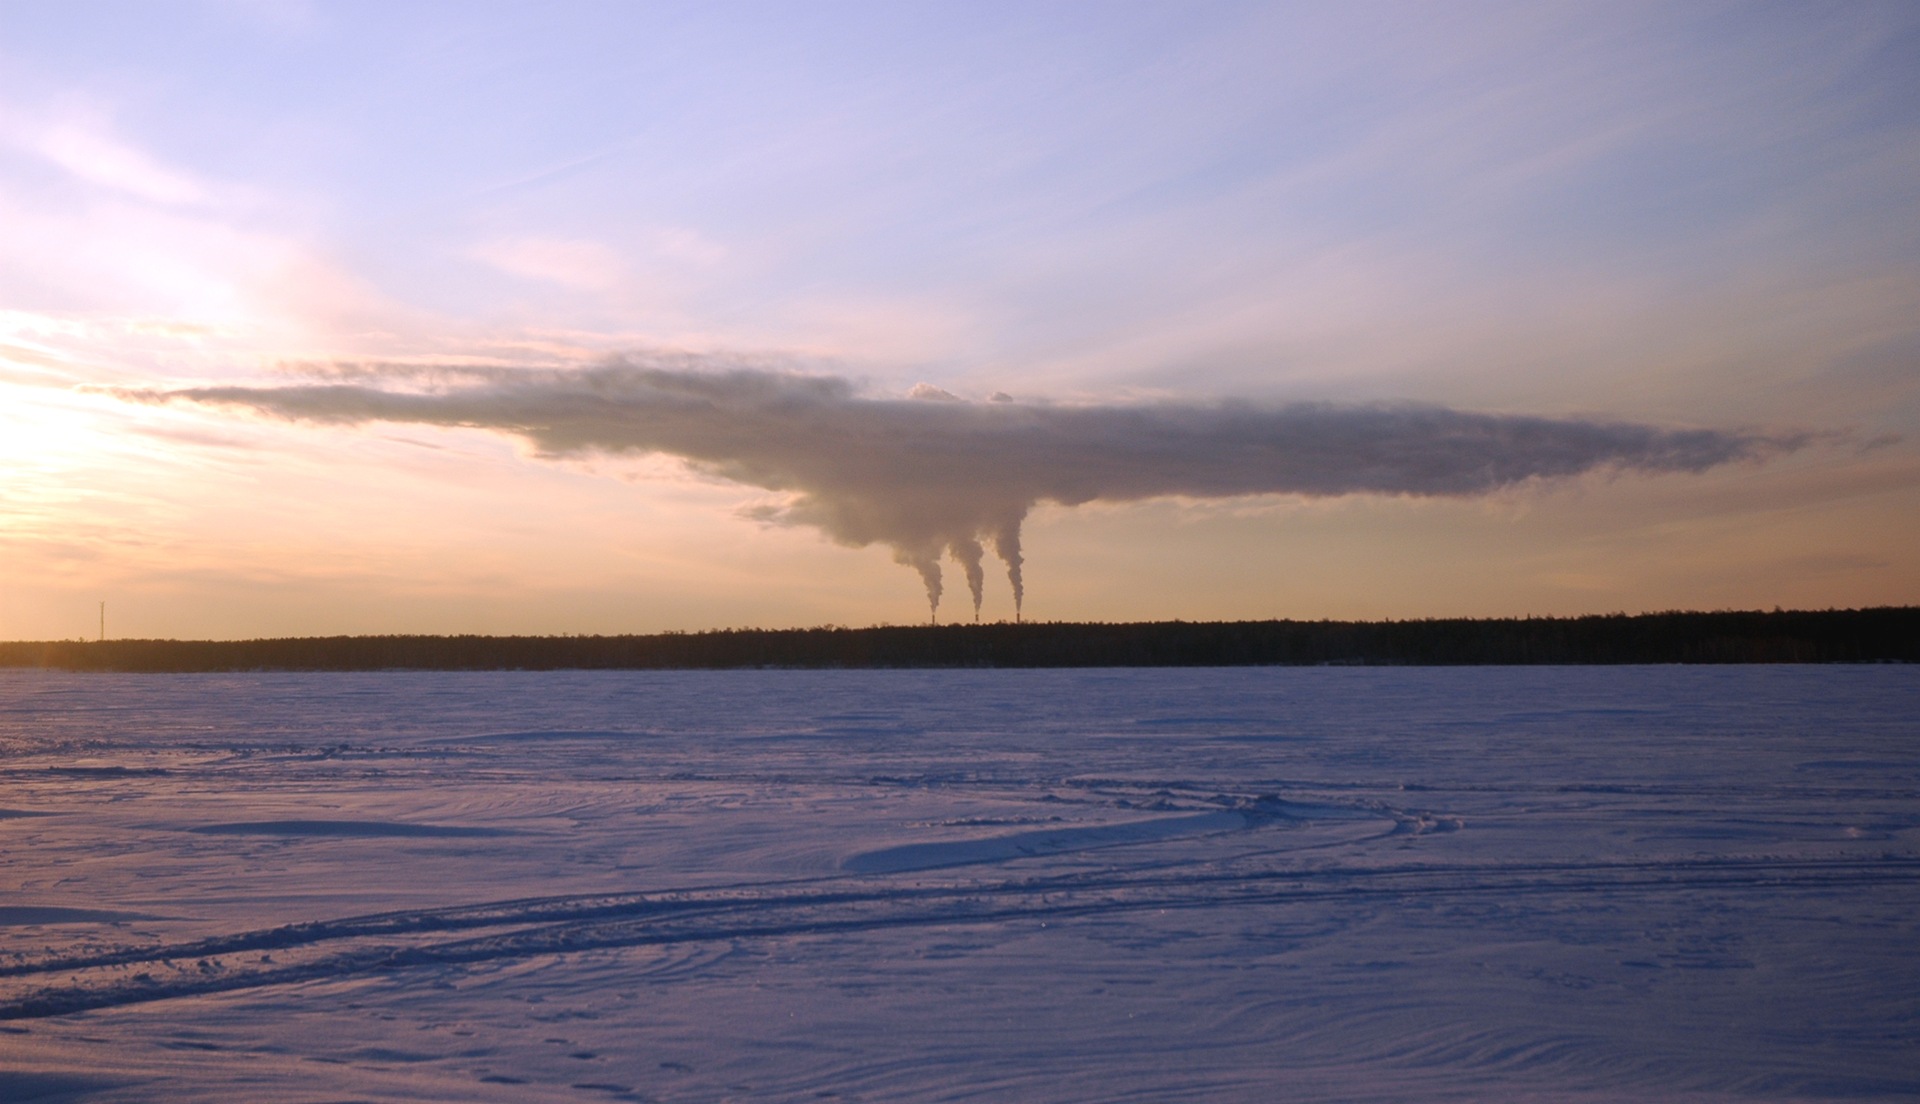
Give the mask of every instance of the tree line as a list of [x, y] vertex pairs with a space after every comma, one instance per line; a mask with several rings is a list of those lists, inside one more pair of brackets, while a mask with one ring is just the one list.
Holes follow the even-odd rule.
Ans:
[[969, 624], [856, 628], [739, 629], [643, 635], [583, 636], [384, 635], [240, 640], [143, 640], [0, 642], [0, 666], [119, 672], [579, 669], [1132, 667], [1284, 665], [1452, 665], [1920, 662], [1920, 606], [1820, 611], [1673, 612], [1565, 617], [1375, 621], [1297, 621]]

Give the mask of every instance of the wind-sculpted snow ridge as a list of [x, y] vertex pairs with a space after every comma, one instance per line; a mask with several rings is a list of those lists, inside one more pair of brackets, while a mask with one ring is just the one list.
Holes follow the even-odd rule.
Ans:
[[1809, 434], [1657, 426], [1600, 419], [1492, 414], [1432, 406], [1172, 402], [1074, 405], [999, 399], [975, 403], [923, 384], [904, 397], [864, 396], [845, 378], [771, 370], [724, 360], [634, 355], [590, 369], [546, 370], [460, 365], [332, 365], [315, 368], [325, 382], [267, 387], [229, 386], [112, 392], [133, 402], [187, 402], [248, 409], [279, 418], [330, 424], [389, 422], [484, 429], [521, 437], [547, 458], [596, 453], [649, 453], [676, 457], [703, 473], [788, 496], [784, 504], [755, 507], [748, 514], [763, 521], [813, 527], [846, 546], [885, 545], [920, 574], [934, 615], [943, 596], [942, 555], [961, 566], [979, 618], [988, 548], [1005, 563], [1017, 614], [1024, 601], [1022, 525], [1035, 505], [1282, 494], [1318, 497], [1349, 494], [1473, 497], [1527, 482], [1567, 479], [1595, 471], [1689, 473], [1802, 448]]
[[196, 833], [215, 835], [254, 835], [294, 837], [337, 836], [373, 838], [486, 838], [513, 834], [508, 831], [492, 828], [355, 820], [290, 819], [209, 824], [190, 829]]

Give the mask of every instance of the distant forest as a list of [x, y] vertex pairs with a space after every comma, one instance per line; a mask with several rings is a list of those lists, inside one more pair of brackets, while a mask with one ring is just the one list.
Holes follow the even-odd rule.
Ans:
[[771, 630], [748, 629], [618, 636], [372, 636], [211, 641], [147, 640], [0, 642], [0, 666], [119, 672], [580, 669], [1155, 667], [1165, 666], [1661, 664], [1920, 662], [1920, 606], [1853, 610], [1623, 614], [1561, 618], [1408, 620], [1371, 622], [1305, 621], [972, 624]]

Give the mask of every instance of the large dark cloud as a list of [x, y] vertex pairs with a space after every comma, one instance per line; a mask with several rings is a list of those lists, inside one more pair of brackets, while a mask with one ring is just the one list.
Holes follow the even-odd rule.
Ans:
[[1240, 402], [1079, 405], [963, 401], [924, 385], [907, 398], [868, 397], [844, 379], [743, 367], [716, 371], [624, 361], [584, 370], [345, 368], [326, 382], [273, 387], [212, 387], [121, 393], [138, 401], [183, 401], [239, 407], [299, 421], [353, 424], [379, 421], [480, 428], [521, 436], [547, 457], [597, 453], [655, 453], [678, 457], [702, 472], [790, 495], [788, 504], [759, 516], [814, 527], [848, 546], [882, 543], [920, 573], [937, 610], [943, 552], [962, 565], [978, 615], [988, 546], [1007, 564], [1017, 605], [1022, 599], [1020, 526], [1034, 504], [1267, 494], [1472, 496], [1530, 481], [1560, 479], [1594, 471], [1692, 472], [1797, 447], [1799, 438], [1596, 420], [1489, 414], [1418, 405], [1262, 405]]

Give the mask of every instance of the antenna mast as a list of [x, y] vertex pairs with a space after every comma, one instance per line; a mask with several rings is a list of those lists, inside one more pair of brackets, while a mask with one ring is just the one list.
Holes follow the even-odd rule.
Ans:
[[105, 600], [99, 602], [99, 640], [104, 643], [105, 609]]

